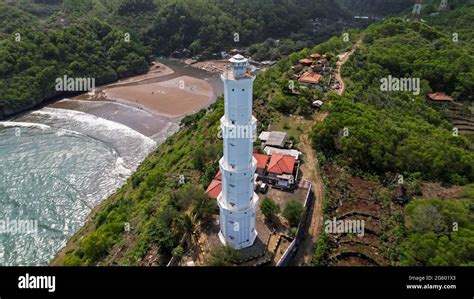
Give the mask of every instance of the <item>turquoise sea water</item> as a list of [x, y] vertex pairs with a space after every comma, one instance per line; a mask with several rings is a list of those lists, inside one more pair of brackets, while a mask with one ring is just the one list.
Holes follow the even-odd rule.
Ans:
[[[0, 122], [0, 265], [47, 265], [56, 252], [64, 246], [71, 235], [81, 227], [93, 207], [123, 184], [145, 157], [156, 145], [155, 141], [123, 125], [84, 113], [71, 110], [44, 108], [7, 122]], [[22, 230], [12, 226], [22, 221], [29, 221], [37, 224], [37, 233]], [[10, 229], [5, 230], [5, 225], [11, 225]]]

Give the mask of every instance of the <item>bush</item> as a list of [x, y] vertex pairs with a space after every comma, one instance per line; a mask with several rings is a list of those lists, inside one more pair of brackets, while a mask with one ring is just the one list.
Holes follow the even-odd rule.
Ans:
[[267, 220], [272, 220], [273, 217], [280, 211], [280, 207], [272, 200], [267, 197], [265, 197], [262, 201], [260, 208], [261, 211]]
[[217, 248], [212, 251], [211, 252], [207, 259], [206, 258], [205, 264], [209, 266], [232, 266], [236, 265], [239, 261], [240, 257], [240, 255], [239, 251], [227, 246], [223, 246]]
[[296, 200], [290, 200], [286, 205], [284, 211], [283, 210], [283, 215], [288, 221], [291, 227], [297, 227], [301, 219], [304, 209], [303, 204], [300, 202]]

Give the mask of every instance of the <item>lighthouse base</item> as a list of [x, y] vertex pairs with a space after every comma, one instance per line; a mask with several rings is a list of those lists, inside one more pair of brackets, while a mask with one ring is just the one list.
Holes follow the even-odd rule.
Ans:
[[220, 232], [218, 233], [219, 239], [224, 246], [228, 246], [233, 248], [234, 249], [238, 250], [243, 249], [249, 247], [253, 245], [258, 235], [257, 231], [253, 234], [253, 238], [248, 241], [250, 242], [246, 242], [238, 245], [230, 243], [226, 243], [226, 241], [222, 231], [218, 231]]

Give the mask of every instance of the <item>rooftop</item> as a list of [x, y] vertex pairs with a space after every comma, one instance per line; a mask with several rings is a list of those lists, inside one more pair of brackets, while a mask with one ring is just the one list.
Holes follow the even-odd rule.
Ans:
[[270, 173], [281, 174], [293, 174], [293, 171], [296, 160], [293, 156], [284, 155], [275, 153], [276, 154], [273, 154], [270, 160], [267, 171]]
[[293, 150], [283, 149], [277, 148], [269, 146], [267, 146], [264, 148], [264, 152], [268, 155], [272, 155], [276, 153], [279, 154], [293, 156], [297, 161], [302, 153], [297, 150], [291, 149]]
[[299, 63], [304, 64], [312, 64], [313, 62], [313, 60], [309, 59], [303, 59], [299, 60]]
[[285, 132], [277, 131], [273, 131], [271, 132], [262, 132], [259, 137], [260, 140], [266, 143], [266, 145], [272, 146], [283, 147], [284, 147], [288, 137], [288, 134]]
[[322, 77], [321, 75], [316, 73], [307, 72], [303, 74], [298, 81], [300, 82], [312, 84], [318, 84], [320, 81]]
[[452, 97], [448, 95], [443, 92], [434, 92], [436, 93], [427, 94], [428, 98], [434, 101], [453, 101], [453, 99]]
[[215, 180], [212, 180], [206, 191], [206, 192], [210, 198], [212, 198], [217, 199], [219, 195], [222, 191], [222, 184], [221, 180], [213, 179]]
[[270, 156], [264, 154], [254, 153], [253, 155], [257, 161], [257, 168], [261, 169], [265, 169], [266, 165], [267, 165], [269, 160], [270, 160]]

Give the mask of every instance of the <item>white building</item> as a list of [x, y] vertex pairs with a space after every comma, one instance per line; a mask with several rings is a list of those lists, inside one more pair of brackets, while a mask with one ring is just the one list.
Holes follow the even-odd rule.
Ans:
[[225, 113], [221, 120], [221, 126], [223, 133], [224, 155], [220, 162], [220, 169], [222, 173], [222, 192], [217, 198], [220, 211], [220, 228], [219, 237], [222, 243], [236, 249], [240, 249], [251, 246], [257, 237], [256, 226], [256, 209], [259, 198], [254, 191], [255, 183], [254, 179], [257, 163], [253, 155], [253, 142], [256, 137], [256, 119], [252, 114], [252, 105], [253, 83], [255, 77], [247, 72], [248, 60], [238, 53], [230, 59], [230, 68], [221, 75], [224, 85], [225, 107]]

